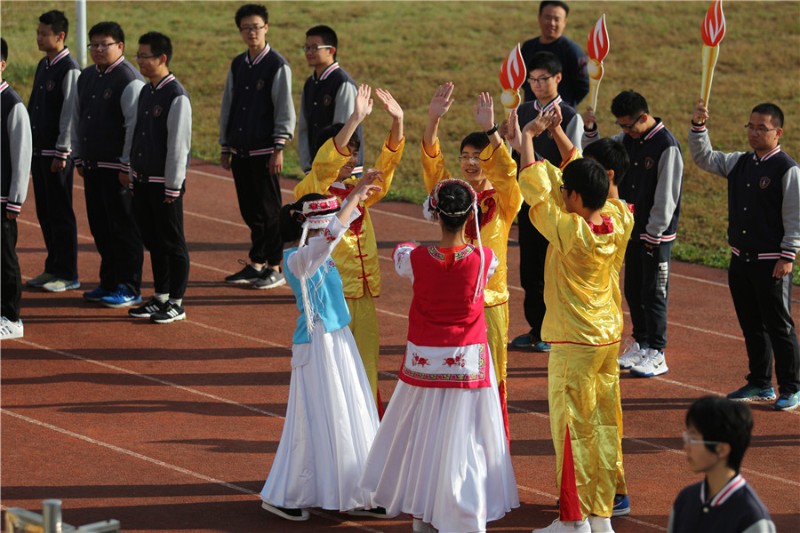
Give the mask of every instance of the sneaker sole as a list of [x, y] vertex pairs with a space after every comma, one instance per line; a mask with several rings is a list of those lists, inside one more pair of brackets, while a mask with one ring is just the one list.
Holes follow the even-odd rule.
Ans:
[[777, 398], [777, 394], [772, 396], [764, 397], [760, 396], [756, 396], [743, 398], [731, 398], [726, 398], [732, 401], [743, 402], [762, 402], [775, 401]]
[[83, 297], [84, 300], [88, 302], [100, 302], [102, 301], [102, 297], [89, 297], [84, 294]]
[[630, 374], [637, 377], [641, 377], [645, 378], [654, 377], [668, 373], [669, 369], [667, 367], [662, 371], [658, 371], [650, 373], [646, 373], [638, 371], [633, 368], [630, 369]]
[[289, 515], [285, 513], [279, 509], [267, 503], [262, 501], [262, 508], [267, 511], [288, 520], [293, 521], [306, 521], [310, 519], [310, 514], [306, 509], [301, 509], [301, 516], [295, 516]]
[[781, 407], [775, 406], [774, 409], [778, 411], [789, 411], [797, 409], [799, 404], [795, 404], [795, 405], [787, 407]]
[[64, 286], [63, 288], [59, 287], [60, 288], [49, 288], [42, 286], [41, 288], [46, 291], [49, 292], [54, 293], [63, 292], [71, 290], [76, 290], [80, 288], [80, 283], [76, 283], [78, 284]]
[[256, 277], [256, 278], [243, 279], [231, 280], [225, 280], [226, 283], [234, 285], [241, 285], [250, 284], [254, 283], [260, 279], [260, 278]]
[[261, 286], [257, 286], [253, 283], [253, 288], [257, 290], [261, 290], [274, 288], [285, 285], [286, 283], [285, 279], [282, 279], [272, 284]]
[[24, 333], [20, 333], [22, 334], [16, 334], [5, 336], [3, 336], [1, 340], [12, 340], [22, 338], [24, 337]]
[[176, 316], [163, 319], [156, 319], [151, 316], [150, 317], [151, 322], [159, 324], [166, 324], [171, 323], [177, 321], [186, 320], [186, 312]]
[[141, 313], [134, 313], [128, 312], [128, 316], [132, 318], [137, 318], [146, 319], [151, 317], [153, 313], [145, 313], [147, 312]]
[[617, 510], [613, 510], [612, 513], [612, 517], [617, 517], [630, 515], [631, 511], [630, 507], [628, 507], [623, 509]]
[[373, 512], [366, 510], [358, 509], [360, 510], [354, 510], [346, 511], [346, 514], [356, 517], [369, 517], [387, 519], [388, 517], [386, 513], [381, 513]]
[[141, 298], [136, 300], [132, 300], [128, 302], [120, 303], [111, 303], [101, 300], [100, 300], [103, 305], [109, 308], [113, 308], [115, 309], [129, 307], [141, 304], [142, 302]]

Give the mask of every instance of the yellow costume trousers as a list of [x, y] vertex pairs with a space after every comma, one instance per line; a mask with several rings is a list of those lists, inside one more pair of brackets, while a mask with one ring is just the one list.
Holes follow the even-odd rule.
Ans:
[[556, 480], [558, 485], [561, 521], [581, 520], [592, 514], [610, 518], [619, 475], [622, 471], [621, 434], [621, 411], [619, 397], [619, 367], [617, 362], [618, 342], [607, 346], [591, 346], [571, 344], [553, 344], [548, 363], [548, 395], [552, 436], [556, 455]]
[[484, 308], [485, 319], [487, 326], [487, 337], [491, 355], [498, 383], [506, 437], [510, 440], [507, 406], [507, 391], [506, 387], [508, 354], [507, 350], [509, 315], [508, 302], [498, 305]]
[[359, 298], [346, 298], [347, 305], [351, 315], [351, 321], [349, 326], [353, 335], [371, 386], [372, 392], [377, 406], [378, 398], [378, 360], [380, 344], [376, 311], [374, 301], [371, 294], [367, 293]]

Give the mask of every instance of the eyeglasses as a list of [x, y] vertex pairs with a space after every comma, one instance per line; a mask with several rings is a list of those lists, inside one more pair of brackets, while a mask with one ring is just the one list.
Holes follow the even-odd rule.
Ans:
[[331, 45], [304, 45], [302, 48], [305, 53], [311, 52], [314, 53], [318, 52], [319, 50], [326, 49], [330, 49], [334, 47]]
[[100, 51], [100, 52], [104, 51], [113, 45], [118, 44], [120, 43], [118, 42], [110, 42], [108, 43], [93, 43], [88, 45], [88, 49], [89, 49], [93, 51]]
[[622, 124], [617, 121], [616, 124], [623, 130], [630, 130], [635, 127], [635, 126], [640, 120], [643, 117], [644, 113], [642, 113], [635, 119], [629, 124]]
[[267, 25], [247, 25], [245, 26], [241, 26], [240, 28], [240, 32], [243, 33], [257, 33], [267, 27], [265, 26]]
[[685, 445], [697, 445], [695, 444], [714, 445], [721, 443], [718, 441], [709, 441], [700, 439], [696, 439], [691, 436], [686, 430], [682, 434], [683, 441]]
[[154, 58], [159, 56], [157, 56], [153, 54], [137, 54], [136, 53], [135, 58], [137, 61], [142, 60]]
[[461, 155], [460, 157], [459, 155], [459, 160], [463, 163], [480, 163], [480, 158], [477, 156], [473, 156]]
[[528, 79], [529, 82], [534, 85], [542, 85], [555, 76], [556, 75], [551, 75], [549, 76], [536, 78], [530, 77]]
[[755, 126], [749, 123], [744, 126], [744, 128], [749, 131], [752, 131], [758, 134], [764, 134], [771, 131], [774, 131], [779, 128], [767, 128], [764, 126]]

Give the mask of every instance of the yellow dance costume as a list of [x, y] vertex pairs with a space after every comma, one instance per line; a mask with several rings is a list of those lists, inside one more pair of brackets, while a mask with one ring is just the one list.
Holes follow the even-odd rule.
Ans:
[[[480, 154], [481, 166], [493, 189], [477, 193], [481, 212], [480, 234], [483, 245], [491, 248], [499, 261], [498, 268], [489, 280], [484, 293], [484, 310], [490, 350], [498, 382], [506, 436], [510, 439], [508, 422], [506, 381], [507, 375], [507, 353], [509, 317], [508, 304], [509, 295], [507, 279], [507, 246], [510, 229], [523, 201], [516, 177], [516, 165], [503, 143], [495, 150], [490, 143]], [[445, 166], [445, 160], [437, 140], [433, 147], [434, 155], [429, 154], [422, 146], [423, 177], [426, 189], [429, 194], [438, 182], [452, 177]], [[466, 234], [467, 242], [477, 245], [477, 236]]]
[[552, 436], [556, 455], [556, 480], [559, 491], [561, 521], [583, 520], [590, 515], [610, 517], [622, 467], [618, 353], [623, 324], [619, 283], [619, 273], [633, 224], [633, 217], [625, 202], [610, 198], [601, 211], [605, 223], [599, 226], [591, 225], [579, 215], [565, 211], [559, 188], [562, 183], [560, 170], [548, 162], [539, 161], [523, 169], [519, 176], [522, 195], [531, 207], [529, 214], [532, 223], [549, 241], [545, 267], [545, 300], [547, 309], [542, 328], [543, 339], [552, 345], [548, 366], [548, 396]]
[[[381, 289], [380, 268], [375, 233], [368, 209], [384, 197], [390, 188], [395, 170], [401, 159], [405, 143], [404, 137], [393, 152], [385, 141], [374, 167], [383, 172], [381, 185], [382, 190], [375, 193], [359, 207], [360, 215], [351, 225], [332, 254], [342, 279], [345, 297], [351, 316], [350, 328], [354, 337], [369, 380], [379, 413], [383, 412], [378, 392], [378, 360], [380, 344], [376, 312], [373, 297], [379, 297]], [[313, 162], [311, 170], [294, 189], [296, 200], [308, 193], [333, 194], [342, 198], [347, 196], [358, 178], [349, 178], [341, 182], [337, 181], [340, 169], [349, 161], [350, 153], [341, 153], [330, 138], [319, 150]]]

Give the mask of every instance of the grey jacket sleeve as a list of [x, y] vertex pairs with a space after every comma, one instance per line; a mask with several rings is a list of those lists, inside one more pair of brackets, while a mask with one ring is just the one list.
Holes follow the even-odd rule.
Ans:
[[312, 164], [310, 153], [311, 153], [311, 149], [308, 137], [308, 127], [307, 120], [305, 116], [303, 101], [303, 93], [301, 93], [298, 126], [298, 135], [297, 142], [300, 167], [304, 172], [308, 172], [311, 168]]
[[81, 139], [78, 131], [80, 114], [79, 93], [76, 85], [71, 98], [71, 101], [65, 101], [64, 106], [69, 105], [72, 117], [71, 118], [71, 124], [70, 128], [71, 132], [71, 146], [76, 166], [82, 166], [81, 155]]
[[570, 122], [566, 126], [564, 130], [567, 136], [571, 141], [575, 147], [582, 147], [583, 133], [583, 120], [580, 114], [576, 113]]
[[192, 128], [192, 110], [189, 98], [183, 95], [176, 98], [171, 105], [167, 120], [167, 153], [165, 165], [165, 195], [172, 197], [178, 197], [185, 180], [190, 155]]
[[6, 209], [13, 212], [19, 213], [26, 198], [30, 176], [30, 171], [32, 156], [32, 136], [29, 115], [23, 103], [18, 103], [9, 112], [7, 120], [7, 131], [11, 164], [11, 180]]
[[353, 112], [355, 108], [355, 101], [357, 96], [358, 90], [355, 84], [347, 82], [342, 84], [337, 92], [335, 99], [335, 108], [334, 112], [333, 123], [342, 123], [346, 122]]
[[784, 235], [781, 244], [781, 258], [794, 261], [796, 255], [800, 249], [800, 167], [794, 166], [787, 171], [782, 178], [783, 203], [782, 204], [782, 217], [784, 229]]
[[293, 138], [296, 121], [294, 105], [291, 94], [291, 69], [287, 63], [278, 69], [273, 80], [271, 96], [274, 108], [274, 119], [273, 140], [276, 145], [284, 144]]
[[222, 153], [229, 152], [229, 148], [227, 138], [227, 131], [230, 115], [230, 111], [233, 93], [233, 75], [231, 69], [229, 68], [223, 92], [223, 96], [221, 104], [219, 124], [220, 122], [219, 139], [219, 143], [222, 148]]
[[725, 153], [713, 150], [707, 129], [703, 128], [702, 130], [691, 130], [688, 137], [690, 153], [695, 164], [703, 170], [726, 178], [744, 152]]
[[654, 197], [654, 203], [649, 215], [646, 231], [648, 235], [659, 238], [667, 228], [673, 216], [680, 198], [684, 165], [680, 149], [676, 146], [672, 146], [663, 152], [658, 163], [658, 181]]
[[57, 157], [64, 159], [70, 154], [72, 147], [72, 138], [73, 104], [72, 100], [76, 97], [77, 91], [77, 80], [80, 74], [80, 70], [76, 69], [71, 69], [66, 74], [62, 82], [62, 90], [64, 97], [61, 114], [59, 120], [59, 135], [56, 142]]
[[142, 80], [134, 79], [126, 87], [121, 95], [120, 104], [124, 119], [123, 126], [125, 130], [125, 137], [122, 154], [120, 158], [120, 162], [128, 167], [130, 159], [130, 151], [132, 146], [133, 136], [137, 119], [137, 111], [138, 101], [141, 91], [145, 84]]
[[761, 519], [747, 528], [741, 533], [775, 533], [777, 532], [776, 528], [774, 524], [771, 520], [765, 519]]

